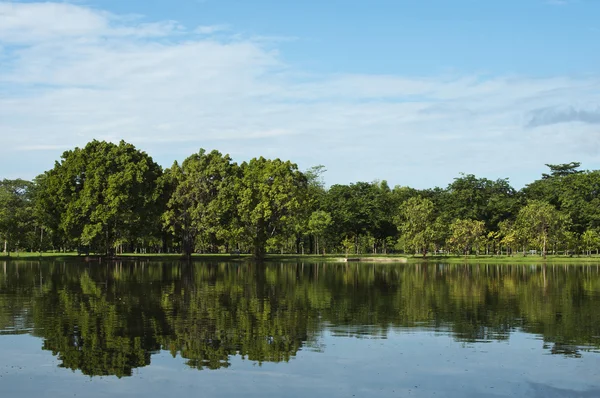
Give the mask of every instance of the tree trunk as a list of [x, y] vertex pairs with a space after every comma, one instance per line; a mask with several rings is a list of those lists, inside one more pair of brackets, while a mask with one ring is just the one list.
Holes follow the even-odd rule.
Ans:
[[253, 255], [255, 260], [262, 261], [265, 257], [266, 251], [265, 247], [267, 239], [265, 229], [262, 225], [257, 228], [256, 235], [254, 239], [254, 251]]
[[546, 259], [547, 253], [546, 254], [547, 246], [546, 248], [547, 243], [547, 239], [546, 234], [544, 234], [543, 239], [543, 258]]
[[5, 238], [4, 243], [4, 254], [7, 254], [7, 241]]

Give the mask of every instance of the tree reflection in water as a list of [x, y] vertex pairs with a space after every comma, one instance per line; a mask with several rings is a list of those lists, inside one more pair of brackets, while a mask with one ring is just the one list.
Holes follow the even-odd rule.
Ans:
[[153, 354], [165, 349], [184, 358], [189, 366], [196, 369], [228, 367], [234, 354], [258, 363], [288, 361], [304, 346], [319, 348], [320, 335], [327, 329], [335, 335], [385, 337], [392, 330], [432, 330], [450, 334], [459, 342], [507, 340], [515, 330], [542, 336], [547, 352], [573, 357], [599, 347], [600, 325], [600, 275], [598, 266], [419, 265], [307, 264], [282, 265], [181, 263], [134, 263], [84, 264], [48, 262], [11, 262], [0, 268], [0, 333], [9, 334], [28, 332], [43, 339], [43, 347], [58, 357], [62, 366], [91, 376], [102, 375], [130, 376], [133, 369], [149, 365]]

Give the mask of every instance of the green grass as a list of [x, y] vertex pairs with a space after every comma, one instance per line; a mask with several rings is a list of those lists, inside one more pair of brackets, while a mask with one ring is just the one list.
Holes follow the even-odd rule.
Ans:
[[[545, 259], [538, 255], [528, 255], [500, 256], [484, 255], [456, 256], [452, 255], [430, 256], [425, 257], [408, 255], [382, 255], [363, 254], [359, 255], [352, 255], [348, 257], [397, 259], [401, 261], [407, 257], [409, 263], [448, 263], [475, 264], [479, 263], [494, 264], [542, 264], [546, 263], [561, 264], [600, 264], [600, 256], [596, 255], [589, 257], [584, 255], [576, 256], [550, 255]], [[0, 254], [0, 260], [5, 261], [10, 260], [14, 261], [21, 260], [36, 260], [43, 259], [48, 260], [77, 261], [82, 259], [86, 256], [78, 256], [76, 252], [60, 253], [53, 252], [37, 253], [22, 252], [18, 253], [12, 253], [8, 256]], [[315, 255], [311, 254], [302, 255], [292, 254], [270, 254], [265, 258], [266, 262], [338, 262], [346, 256], [342, 254]], [[239, 255], [221, 254], [193, 254], [192, 260], [212, 262], [231, 262], [252, 261], [252, 256], [245, 254]], [[186, 259], [180, 254], [141, 254], [127, 253], [116, 257], [124, 260], [133, 259], [156, 261], [176, 261]], [[99, 257], [94, 254], [89, 257]]]
[[548, 255], [545, 259], [539, 255], [530, 255], [524, 256], [522, 254], [510, 256], [503, 255], [499, 256], [487, 255], [474, 256], [476, 255], [464, 256], [448, 256], [444, 255], [438, 256], [427, 256], [425, 259], [421, 256], [408, 256], [409, 263], [435, 262], [436, 263], [464, 263], [509, 264], [542, 264], [546, 263], [563, 264], [572, 264], [591, 263], [600, 264], [600, 256], [594, 255], [590, 257], [583, 255], [578, 256]]
[[41, 253], [37, 252], [12, 252], [7, 255], [0, 252], [0, 259], [4, 260], [11, 259], [36, 259], [41, 257], [44, 258], [46, 257], [51, 258], [66, 258], [64, 257], [72, 258], [76, 258], [78, 253], [74, 252], [61, 253], [55, 252], [45, 252]]

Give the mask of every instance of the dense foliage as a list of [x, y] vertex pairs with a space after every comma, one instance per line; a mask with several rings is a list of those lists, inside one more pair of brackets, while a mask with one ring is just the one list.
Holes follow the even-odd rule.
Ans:
[[32, 181], [0, 180], [0, 237], [4, 244], [4, 251], [73, 251], [113, 254], [127, 252], [150, 253], [209, 253], [246, 252], [259, 258], [270, 252], [285, 253], [417, 253], [496, 254], [533, 253], [591, 254], [600, 250], [600, 171], [579, 171], [580, 163], [548, 165], [550, 172], [520, 190], [515, 190], [506, 179], [491, 180], [468, 174], [457, 177], [447, 187], [421, 190], [400, 186], [390, 188], [385, 181], [364, 182], [326, 187], [322, 179], [323, 165], [301, 172], [293, 162], [259, 157], [239, 165], [217, 151], [207, 152], [201, 149], [183, 162], [164, 170], [145, 153], [124, 142], [117, 144], [93, 141], [84, 147], [65, 152], [53, 168]]

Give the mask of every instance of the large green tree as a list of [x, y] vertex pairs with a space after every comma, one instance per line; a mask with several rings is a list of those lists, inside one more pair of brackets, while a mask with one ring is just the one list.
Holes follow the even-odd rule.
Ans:
[[118, 144], [94, 140], [82, 148], [66, 151], [52, 169], [42, 177], [43, 183], [40, 194], [46, 198], [41, 204], [44, 213], [51, 215], [50, 226], [60, 230], [67, 244], [72, 247], [85, 246], [97, 251], [114, 254], [116, 247], [122, 244], [141, 244], [154, 232], [151, 228], [159, 215], [157, 183], [162, 173], [161, 168], [146, 153], [123, 141]]
[[171, 233], [179, 239], [184, 253], [189, 256], [195, 250], [200, 250], [213, 252], [218, 250], [218, 245], [229, 242], [236, 224], [235, 219], [236, 210], [233, 190], [238, 174], [238, 166], [232, 162], [230, 157], [215, 150], [209, 153], [202, 149], [197, 153], [187, 158], [180, 167], [176, 162], [166, 174], [170, 175], [174, 183], [174, 189], [167, 205], [167, 210], [163, 215], [164, 225]]
[[394, 213], [392, 193], [385, 181], [371, 183], [359, 182], [348, 185], [337, 184], [332, 186], [325, 197], [323, 209], [332, 215], [332, 224], [330, 231], [333, 240], [340, 242], [350, 239], [354, 240], [354, 246], [358, 249], [361, 238], [375, 243], [385, 250], [387, 237], [396, 235], [396, 230], [392, 218]]
[[297, 165], [289, 161], [283, 161], [279, 159], [271, 160], [260, 157], [241, 164], [241, 177], [237, 179], [236, 187], [236, 197], [239, 223], [241, 228], [240, 238], [253, 247], [254, 258], [262, 259], [266, 253], [267, 242], [271, 246], [280, 246], [295, 234], [297, 225], [301, 223], [300, 218], [306, 215], [304, 208], [307, 203], [307, 180], [303, 173], [299, 171]]

